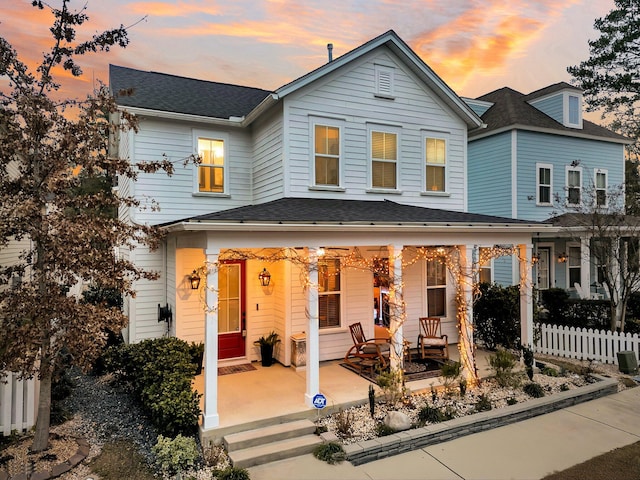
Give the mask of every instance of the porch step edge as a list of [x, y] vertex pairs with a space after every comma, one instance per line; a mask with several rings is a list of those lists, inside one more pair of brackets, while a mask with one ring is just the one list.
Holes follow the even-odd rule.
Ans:
[[270, 443], [279, 440], [284, 440], [315, 433], [316, 428], [315, 424], [307, 419], [277, 424], [227, 435], [223, 439], [225, 448], [229, 452], [246, 449]]
[[247, 468], [297, 456], [304, 455], [312, 453], [316, 446], [323, 442], [321, 438], [314, 434], [306, 435], [248, 448], [229, 452], [229, 457], [233, 466], [239, 468]]

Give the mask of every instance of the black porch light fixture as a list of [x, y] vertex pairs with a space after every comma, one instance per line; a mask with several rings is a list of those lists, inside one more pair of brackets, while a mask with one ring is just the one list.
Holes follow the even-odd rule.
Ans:
[[191, 275], [188, 276], [188, 277], [190, 284], [192, 290], [198, 290], [199, 288], [200, 282], [201, 280], [197, 273], [195, 269], [194, 269]]
[[264, 287], [269, 286], [271, 278], [271, 275], [266, 268], [262, 268], [264, 269], [258, 274], [259, 282], [260, 280], [260, 285]]

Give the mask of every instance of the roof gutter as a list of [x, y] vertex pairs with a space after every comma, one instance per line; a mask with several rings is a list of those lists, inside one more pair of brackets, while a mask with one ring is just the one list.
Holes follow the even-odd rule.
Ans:
[[535, 223], [531, 224], [511, 224], [497, 223], [493, 224], [481, 223], [391, 223], [387, 224], [375, 223], [324, 223], [320, 224], [298, 223], [276, 223], [272, 222], [254, 223], [228, 222], [214, 222], [201, 221], [197, 222], [180, 222], [161, 227], [168, 232], [221, 231], [252, 231], [265, 232], [269, 231], [342, 232], [367, 232], [371, 231], [402, 232], [414, 231], [421, 232], [432, 232], [469, 233], [470, 229], [474, 233], [508, 232], [513, 233], [525, 233], [540, 232], [557, 233], [560, 228], [550, 224]]

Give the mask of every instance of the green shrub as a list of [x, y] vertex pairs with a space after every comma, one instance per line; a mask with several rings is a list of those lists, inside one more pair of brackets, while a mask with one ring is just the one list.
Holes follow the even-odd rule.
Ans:
[[474, 411], [476, 412], [480, 412], [492, 410], [492, 405], [490, 399], [484, 394], [482, 394], [474, 406]]
[[508, 397], [506, 403], [507, 401], [507, 405], [514, 405], [518, 403], [517, 399], [513, 397]]
[[374, 388], [372, 384], [369, 384], [369, 389], [368, 393], [369, 405], [370, 415], [373, 419], [375, 412], [375, 392]]
[[376, 429], [377, 435], [378, 437], [382, 437], [390, 435], [396, 433], [396, 430], [382, 422], [380, 422], [376, 425]]
[[233, 467], [228, 467], [219, 473], [216, 478], [219, 480], [250, 480], [250, 476], [248, 470], [243, 468]]
[[522, 347], [523, 358], [527, 375], [530, 381], [532, 381], [534, 373], [533, 369], [534, 361], [534, 355], [532, 349], [526, 346]]
[[518, 285], [505, 287], [495, 284], [482, 283], [479, 287], [480, 295], [473, 305], [473, 313], [475, 329], [474, 336], [485, 345], [488, 349], [493, 350], [499, 346], [507, 348], [516, 348], [520, 343], [520, 297]]
[[495, 373], [495, 377], [498, 384], [502, 387], [508, 387], [517, 384], [517, 377], [513, 370], [517, 363], [515, 356], [510, 351], [500, 348], [495, 353], [489, 356], [489, 363]]
[[328, 442], [319, 445], [314, 449], [313, 454], [315, 457], [330, 464], [341, 463], [346, 457], [343, 447], [339, 443], [333, 442]]
[[376, 381], [377, 385], [381, 388], [385, 397], [385, 401], [389, 404], [393, 405], [402, 399], [405, 394], [406, 390], [403, 384], [403, 372], [399, 369], [390, 369], [390, 370], [382, 372], [378, 375]]
[[523, 387], [523, 391], [528, 395], [534, 398], [540, 398], [545, 396], [544, 391], [541, 385], [537, 383], [533, 382], [527, 384]]
[[558, 377], [558, 372], [555, 368], [549, 367], [547, 366], [542, 369], [541, 372], [544, 375], [552, 377]]
[[441, 422], [445, 420], [445, 417], [443, 413], [440, 409], [426, 405], [418, 412], [418, 419], [420, 424], [423, 425], [428, 423], [432, 424]]
[[159, 435], [156, 445], [152, 449], [156, 459], [156, 463], [162, 471], [171, 474], [175, 474], [194, 467], [200, 455], [195, 439], [190, 437], [177, 436], [173, 439]]
[[441, 367], [441, 374], [444, 380], [444, 387], [446, 392], [450, 394], [453, 389], [453, 385], [460, 375], [462, 364], [459, 362], [454, 361], [443, 363]]

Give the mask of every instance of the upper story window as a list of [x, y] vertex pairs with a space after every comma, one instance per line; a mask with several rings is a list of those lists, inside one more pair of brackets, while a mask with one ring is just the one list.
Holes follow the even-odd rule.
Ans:
[[375, 67], [375, 88], [376, 86], [375, 96], [393, 99], [394, 97], [394, 92], [395, 72], [394, 68], [387, 66], [376, 64]]
[[579, 126], [581, 122], [580, 121], [580, 100], [578, 96], [572, 95], [568, 95], [568, 123], [573, 126]]
[[536, 164], [537, 172], [537, 205], [552, 205], [552, 178], [553, 166], [549, 164]]
[[447, 149], [446, 140], [443, 138], [425, 137], [426, 181], [426, 192], [446, 192], [446, 176], [447, 154]]
[[390, 132], [371, 130], [370, 134], [371, 142], [371, 184], [372, 188], [387, 189], [397, 189], [397, 171], [398, 149], [398, 134]]
[[582, 169], [579, 167], [568, 167], [566, 174], [567, 202], [570, 205], [579, 205], [581, 202], [582, 176]]
[[198, 153], [201, 159], [201, 163], [198, 167], [198, 191], [212, 193], [225, 193], [225, 169], [226, 165], [225, 142], [223, 139], [208, 138], [198, 137], [197, 141]]
[[447, 273], [445, 264], [437, 259], [427, 261], [426, 269], [427, 277], [427, 316], [446, 317], [446, 279]]
[[315, 185], [326, 186], [340, 186], [340, 136], [341, 132], [339, 127], [326, 125], [316, 124], [314, 127], [314, 163]]
[[597, 169], [595, 172], [594, 184], [595, 186], [595, 202], [596, 206], [601, 207], [605, 207], [607, 204], [607, 170]]
[[319, 328], [332, 328], [339, 327], [341, 323], [340, 316], [341, 293], [340, 264], [340, 260], [333, 258], [322, 258], [318, 260], [318, 284], [319, 320]]

